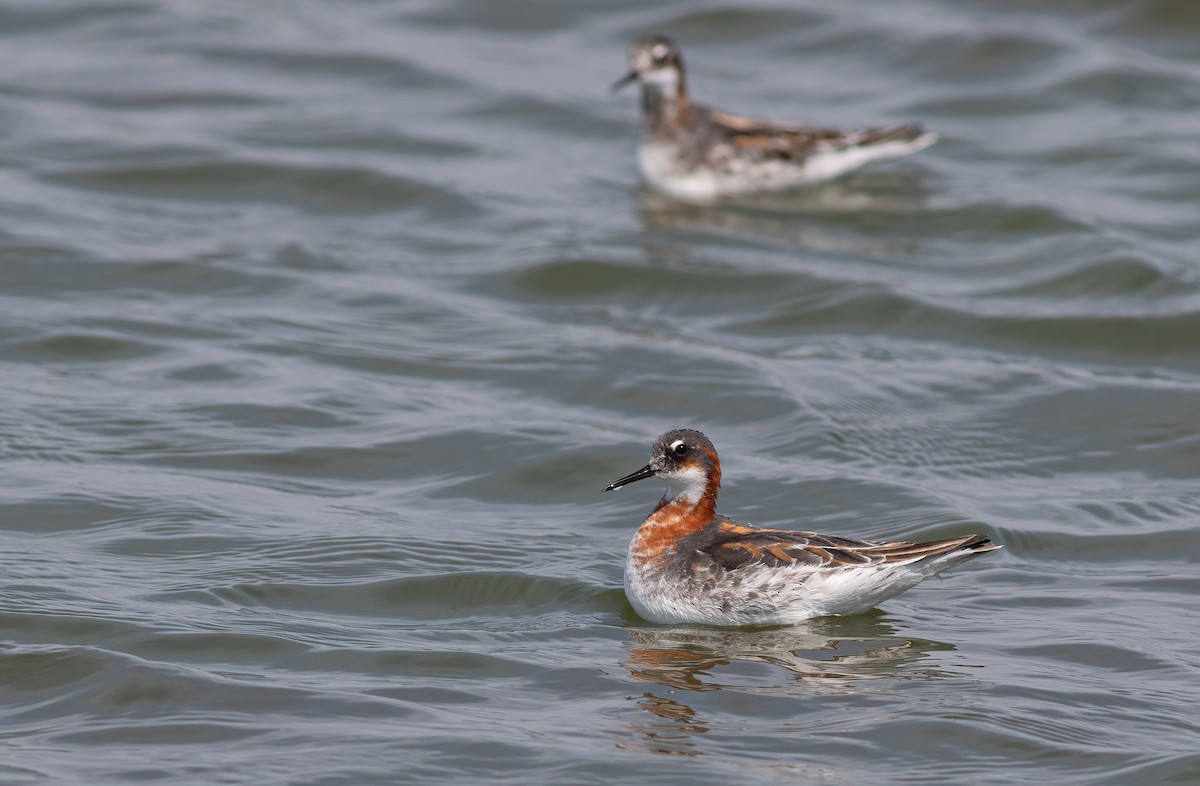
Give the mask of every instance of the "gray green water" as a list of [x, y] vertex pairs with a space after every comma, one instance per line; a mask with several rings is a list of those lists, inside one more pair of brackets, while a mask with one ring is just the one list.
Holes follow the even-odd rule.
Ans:
[[[11, 0], [0, 4], [0, 776], [2, 784], [747, 783], [1200, 783], [1200, 253], [1200, 6], [1190, 0], [727, 2], [186, 2], [182, 0]], [[635, 618], [619, 589], [626, 542], [659, 493], [646, 483], [606, 496], [599, 489], [645, 462], [650, 439], [676, 425], [708, 432], [724, 460], [723, 512], [755, 523], [886, 539], [986, 532], [1008, 547], [865, 615], [793, 629], [729, 631], [649, 626]], [[634, 162], [636, 100], [607, 94], [632, 36], [666, 31], [682, 41], [697, 96], [738, 112], [845, 125], [921, 120], [943, 137], [931, 150], [806, 192], [701, 208], [639, 190]]]

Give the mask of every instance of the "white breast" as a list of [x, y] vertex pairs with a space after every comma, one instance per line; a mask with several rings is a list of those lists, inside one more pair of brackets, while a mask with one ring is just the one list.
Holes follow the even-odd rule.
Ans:
[[675, 197], [687, 200], [706, 201], [715, 198], [721, 191], [712, 170], [704, 167], [690, 169], [681, 165], [673, 145], [651, 142], [642, 142], [638, 151], [639, 168], [647, 182], [655, 189]]

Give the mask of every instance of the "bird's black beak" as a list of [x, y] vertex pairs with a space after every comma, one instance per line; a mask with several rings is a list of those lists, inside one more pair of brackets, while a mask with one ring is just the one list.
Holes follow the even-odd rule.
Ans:
[[610, 86], [610, 91], [615, 93], [622, 89], [622, 88], [638, 79], [638, 72], [634, 69], [631, 70]]
[[615, 481], [602, 490], [606, 492], [614, 490], [634, 482], [654, 476], [656, 474], [649, 464], [633, 473]]

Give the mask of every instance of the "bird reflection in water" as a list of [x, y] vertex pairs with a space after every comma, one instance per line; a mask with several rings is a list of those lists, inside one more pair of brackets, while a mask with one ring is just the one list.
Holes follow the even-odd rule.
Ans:
[[637, 706], [652, 717], [639, 716], [623, 725], [638, 734], [642, 745], [656, 754], [699, 755], [705, 752], [695, 738], [711, 731], [705, 716], [687, 703], [681, 693], [729, 690], [773, 696], [881, 692], [889, 679], [932, 679], [954, 675], [931, 664], [926, 653], [955, 650], [953, 645], [900, 635], [894, 626], [870, 614], [849, 618], [823, 618], [802, 626], [764, 629], [727, 629], [684, 627], [631, 629], [624, 665], [634, 680], [658, 685], [637, 698]]
[[[876, 179], [892, 187], [881, 186], [868, 192], [837, 183], [797, 192], [755, 195], [713, 204], [697, 204], [677, 201], [652, 191], [640, 192], [638, 215], [643, 228], [660, 244], [693, 250], [705, 237], [724, 242], [750, 243], [751, 247], [802, 248], [818, 252], [880, 258], [914, 254], [920, 244], [909, 237], [910, 215], [924, 206], [928, 196], [906, 181], [890, 182], [887, 175], [873, 175]], [[876, 232], [865, 233], [860, 229], [863, 222], [887, 228], [886, 237]]]

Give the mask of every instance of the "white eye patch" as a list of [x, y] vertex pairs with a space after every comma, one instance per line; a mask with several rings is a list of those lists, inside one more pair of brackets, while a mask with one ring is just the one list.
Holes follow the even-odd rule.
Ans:
[[659, 60], [665, 58], [669, 51], [666, 45], [662, 44], [658, 44], [650, 51], [654, 59]]
[[673, 452], [680, 446], [684, 444], [684, 441], [680, 439], [681, 440], [677, 440], [670, 445], [670, 450]]

